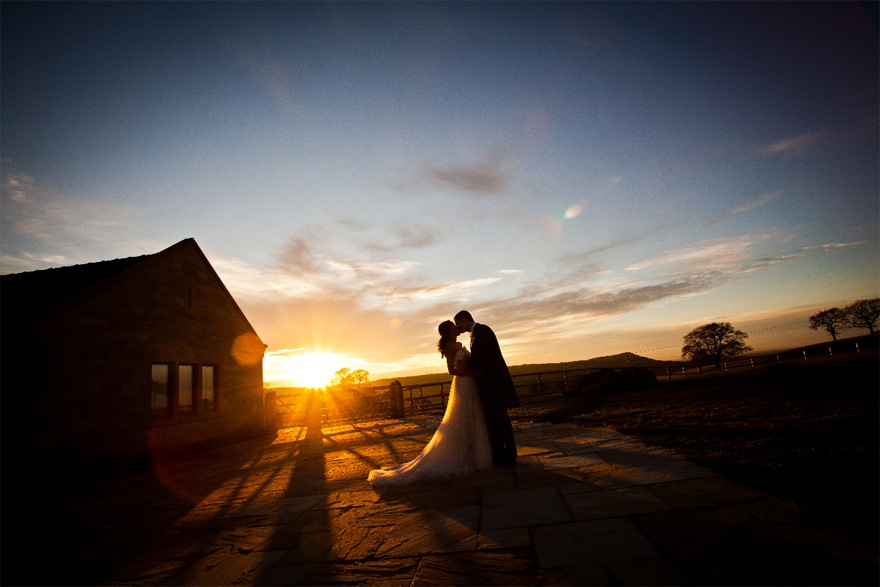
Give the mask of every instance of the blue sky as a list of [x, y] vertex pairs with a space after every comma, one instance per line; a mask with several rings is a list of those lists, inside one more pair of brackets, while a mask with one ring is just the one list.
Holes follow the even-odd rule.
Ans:
[[4, 2], [0, 7], [2, 30], [2, 197], [0, 270], [9, 273], [151, 253], [193, 236], [268, 346], [266, 380], [294, 384], [309, 365], [368, 369], [373, 377], [442, 371], [435, 326], [464, 307], [497, 331], [509, 364], [568, 361], [629, 351], [657, 358], [678, 358], [684, 334], [698, 325], [722, 319], [747, 332], [755, 349], [825, 340], [805, 320], [817, 310], [880, 294], [877, 26], [858, 3], [429, 2], [65, 3]]

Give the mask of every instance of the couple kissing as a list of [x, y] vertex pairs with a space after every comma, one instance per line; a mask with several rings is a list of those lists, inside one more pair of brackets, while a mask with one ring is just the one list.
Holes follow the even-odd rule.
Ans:
[[[367, 479], [373, 486], [398, 485], [446, 480], [464, 476], [496, 466], [513, 466], [517, 455], [514, 437], [508, 409], [520, 405], [513, 382], [494, 333], [489, 326], [475, 322], [468, 311], [460, 311], [452, 321], [444, 321], [439, 326], [438, 350], [447, 363], [447, 369], [453, 379], [447, 406], [441, 423], [430, 441], [416, 458], [406, 463], [371, 471]], [[456, 339], [463, 333], [470, 334], [470, 352]]]

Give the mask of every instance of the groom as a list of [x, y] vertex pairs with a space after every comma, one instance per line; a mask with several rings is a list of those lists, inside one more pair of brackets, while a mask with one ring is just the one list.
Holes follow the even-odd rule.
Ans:
[[471, 355], [467, 363], [467, 369], [482, 373], [475, 378], [483, 404], [492, 451], [494, 464], [504, 466], [513, 465], [517, 455], [511, 422], [507, 412], [509, 408], [519, 407], [520, 403], [512, 380], [495, 335], [491, 328], [485, 325], [475, 323], [469, 311], [460, 311], [454, 318], [454, 322], [460, 333], [469, 332], [471, 336]]

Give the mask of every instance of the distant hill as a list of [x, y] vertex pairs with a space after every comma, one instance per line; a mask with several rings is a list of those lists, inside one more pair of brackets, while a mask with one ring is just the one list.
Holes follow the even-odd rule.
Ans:
[[625, 352], [619, 354], [594, 358], [580, 361], [543, 364], [529, 364], [516, 366], [510, 368], [511, 373], [526, 373], [539, 371], [568, 370], [591, 368], [659, 367], [664, 366], [681, 365], [681, 362], [656, 360], [640, 356], [633, 353]]
[[[615, 355], [600, 357], [579, 361], [555, 363], [529, 364], [510, 366], [509, 369], [512, 375], [554, 371], [571, 371], [585, 369], [610, 368], [622, 369], [629, 367], [635, 368], [650, 367], [679, 366], [683, 362], [669, 361], [660, 361], [640, 356], [633, 353], [626, 352]], [[423, 385], [451, 380], [451, 376], [446, 373], [434, 373], [434, 374], [382, 379], [370, 383], [378, 387], [387, 385], [396, 380], [405, 386], [418, 385]]]

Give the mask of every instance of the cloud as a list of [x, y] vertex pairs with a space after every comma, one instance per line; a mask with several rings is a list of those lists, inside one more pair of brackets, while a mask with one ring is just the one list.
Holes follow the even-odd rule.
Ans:
[[769, 234], [751, 235], [751, 234], [729, 239], [715, 239], [702, 241], [676, 249], [670, 250], [659, 256], [628, 266], [625, 271], [641, 271], [648, 268], [666, 265], [677, 265], [683, 271], [701, 273], [736, 270], [744, 264], [748, 264], [751, 258], [750, 250], [757, 245], [771, 241], [789, 237], [789, 233], [779, 232], [767, 233]]
[[842, 243], [829, 243], [821, 245], [809, 246], [801, 248], [800, 250], [803, 251], [819, 250], [828, 251], [855, 246], [859, 246], [867, 244], [867, 241], [852, 241], [854, 242]]
[[438, 229], [421, 224], [413, 223], [405, 226], [398, 224], [393, 224], [385, 230], [381, 231], [381, 235], [370, 239], [363, 243], [363, 248], [372, 252], [388, 254], [398, 252], [404, 249], [413, 250], [419, 250], [429, 248], [442, 242], [442, 234]]
[[209, 256], [212, 266], [235, 299], [257, 302], [280, 302], [293, 299], [300, 299], [322, 294], [322, 286], [320, 282], [277, 268], [258, 268], [240, 259], [212, 254]]
[[295, 98], [295, 86], [293, 77], [287, 67], [275, 57], [278, 48], [273, 48], [265, 29], [261, 24], [243, 18], [235, 20], [236, 27], [228, 27], [218, 21], [211, 22], [220, 43], [233, 57], [237, 63], [253, 77], [282, 110], [289, 114], [301, 114], [302, 111]]
[[783, 139], [766, 146], [762, 151], [766, 155], [772, 155], [781, 153], [795, 155], [803, 155], [830, 134], [825, 131], [815, 131]]
[[[106, 259], [105, 251], [112, 251], [119, 257], [142, 254], [159, 246], [151, 240], [138, 238], [139, 210], [118, 202], [77, 197], [47, 189], [36, 179], [27, 174], [4, 169], [0, 185], [0, 200], [3, 204], [0, 219], [0, 246], [3, 250], [2, 271], [7, 272], [41, 269], [53, 266], [83, 263]], [[6, 158], [3, 166], [13, 167], [14, 163]]]
[[[426, 228], [424, 233], [411, 229], [394, 229], [391, 233], [396, 233], [398, 238], [394, 243], [387, 245], [380, 244], [368, 235], [363, 238], [352, 235], [349, 239], [344, 232], [334, 232], [333, 244], [328, 244], [329, 240], [318, 238], [318, 229], [306, 228], [303, 235], [291, 237], [278, 254], [282, 269], [303, 277], [308, 276], [313, 279], [327, 280], [352, 275], [360, 279], [374, 279], [382, 275], [398, 274], [418, 265], [417, 262], [388, 258], [388, 255], [403, 248], [419, 248], [428, 246], [436, 241], [437, 233]], [[363, 250], [374, 254], [374, 258], [363, 258]], [[350, 249], [359, 252], [347, 254], [343, 251]], [[339, 250], [332, 249], [334, 243]]]
[[668, 230], [668, 227], [661, 225], [631, 233], [622, 234], [604, 244], [595, 247], [569, 256], [569, 258], [585, 258], [600, 254], [614, 249], [627, 246], [635, 243], [655, 234]]
[[487, 278], [480, 278], [462, 281], [456, 281], [417, 287], [401, 287], [389, 288], [386, 292], [388, 299], [397, 302], [401, 301], [409, 303], [439, 300], [465, 300], [481, 292], [491, 285], [498, 282], [501, 278], [491, 277]]
[[9, 199], [10, 202], [21, 203], [28, 201], [30, 195], [34, 190], [34, 179], [26, 174], [4, 172], [2, 176], [2, 183], [0, 183], [0, 191], [2, 189], [3, 199]]
[[729, 211], [709, 221], [705, 226], [708, 227], [723, 221], [749, 212], [767, 203], [785, 193], [781, 190], [765, 194], [755, 201]]
[[281, 260], [284, 266], [290, 269], [302, 273], [311, 274], [316, 273], [321, 269], [321, 265], [318, 254], [310, 239], [303, 237], [291, 237], [283, 248], [280, 254]]
[[505, 191], [509, 182], [509, 174], [504, 165], [501, 156], [491, 156], [484, 160], [464, 165], [454, 165], [442, 166], [426, 165], [420, 175], [423, 179], [440, 186], [450, 188], [461, 192], [480, 195], [496, 195]]

